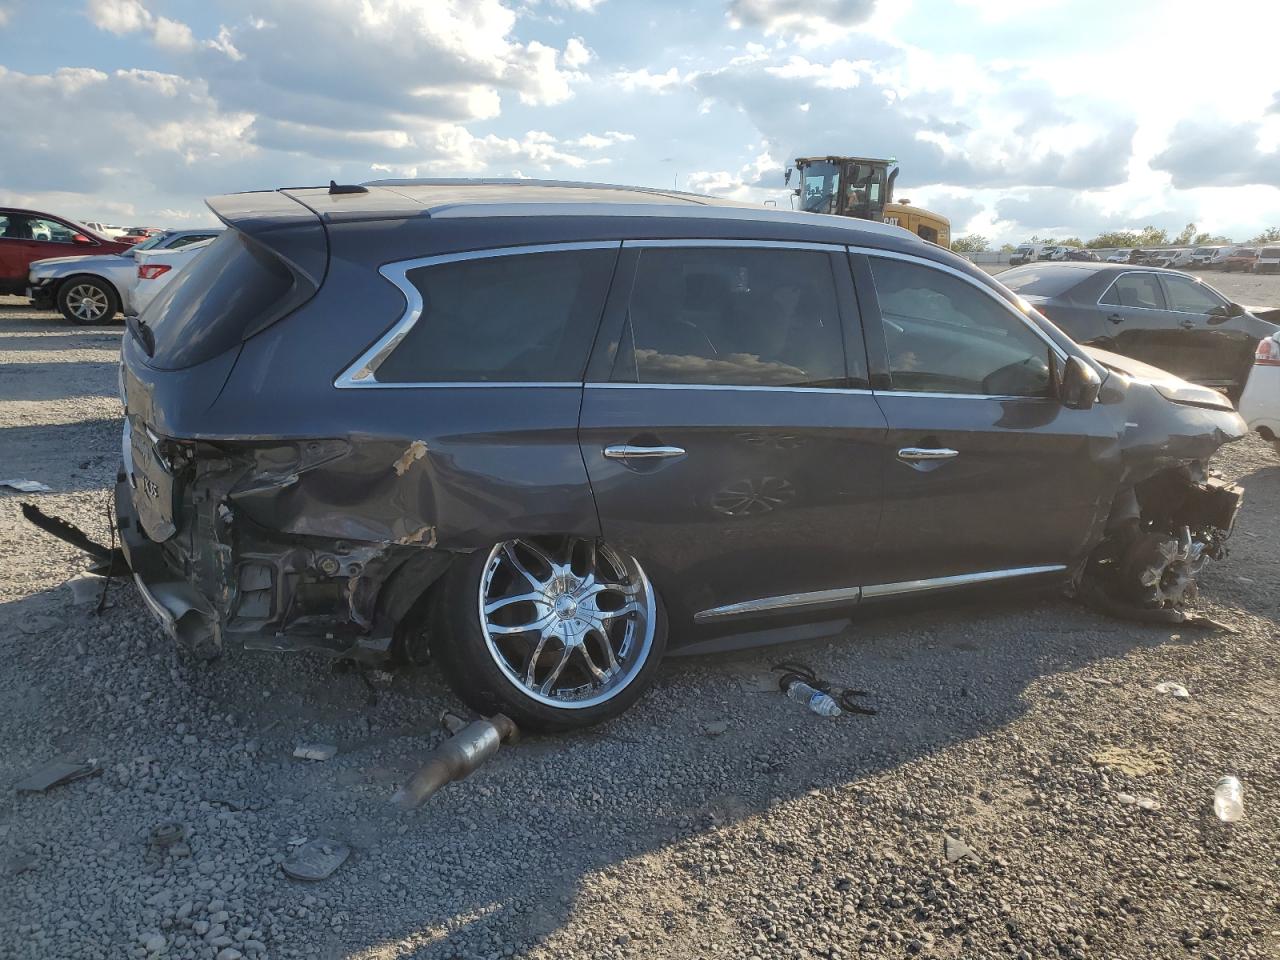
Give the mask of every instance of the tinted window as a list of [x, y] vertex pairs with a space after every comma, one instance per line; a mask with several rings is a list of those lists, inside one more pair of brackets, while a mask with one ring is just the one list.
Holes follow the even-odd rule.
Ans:
[[398, 347], [376, 369], [378, 382], [580, 382], [605, 298], [617, 252], [614, 248], [489, 257], [441, 264], [412, 271], [407, 276], [422, 295], [423, 314]]
[[313, 291], [309, 284], [302, 284], [280, 259], [236, 230], [228, 230], [191, 258], [140, 316], [155, 341], [150, 363], [163, 369], [178, 369], [199, 363], [233, 347], [306, 299]]
[[[177, 237], [163, 245], [169, 249], [178, 249], [196, 243], [211, 239], [219, 235], [215, 233], [207, 234], [193, 234]], [[162, 238], [158, 236], [144, 242], [148, 244], [159, 241]]]
[[883, 320], [893, 390], [1005, 396], [1047, 396], [1049, 387], [1048, 344], [1008, 308], [968, 282], [937, 269], [909, 262], [871, 257], [870, 261]]
[[1039, 268], [1019, 269], [999, 274], [997, 279], [1009, 289], [1015, 292], [1028, 295], [1050, 297], [1063, 293], [1076, 285], [1084, 278], [1089, 275], [1087, 271], [1073, 270], [1055, 270]]
[[1271, 259], [1280, 259], [1280, 247], [1269, 247], [1261, 249], [1260, 258]]
[[1168, 309], [1179, 312], [1205, 314], [1216, 307], [1224, 306], [1226, 302], [1203, 284], [1186, 278], [1174, 276], [1165, 276], [1163, 280], [1168, 299]]
[[1127, 273], [1118, 277], [1100, 300], [1101, 304], [1152, 309], [1164, 309], [1164, 300], [1156, 275], [1148, 273]]
[[612, 379], [626, 382], [763, 386], [847, 386], [843, 344], [830, 256], [818, 251], [745, 248], [646, 248], [640, 256], [623, 338]]

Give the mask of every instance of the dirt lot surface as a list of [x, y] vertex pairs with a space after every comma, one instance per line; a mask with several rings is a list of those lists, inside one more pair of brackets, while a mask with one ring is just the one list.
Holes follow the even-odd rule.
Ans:
[[[1280, 457], [1256, 438], [1226, 448], [1215, 466], [1244, 484], [1248, 496], [1229, 559], [1207, 569], [1202, 605], [1231, 630], [1174, 629], [1114, 622], [1055, 596], [1012, 596], [862, 618], [846, 636], [784, 650], [829, 678], [867, 689], [879, 715], [821, 719], [767, 688], [773, 651], [667, 663], [656, 688], [619, 721], [580, 735], [525, 740], [408, 816], [388, 800], [439, 738], [437, 714], [454, 702], [429, 669], [372, 676], [376, 705], [360, 677], [317, 659], [235, 651], [213, 666], [181, 663], [129, 584], [113, 583], [99, 616], [64, 584], [86, 566], [77, 552], [24, 525], [17, 508], [27, 498], [107, 539], [106, 501], [118, 459], [117, 327], [74, 329], [13, 299], [0, 301], [0, 476], [43, 480], [53, 493], [0, 495], [0, 958], [203, 958], [607, 957], [1268, 958], [1280, 957], [1280, 549]], [[310, 884], [286, 878], [279, 863], [303, 837], [349, 843], [352, 855], [330, 879]], [[98, 758], [102, 773], [40, 793], [15, 793], [18, 779], [50, 759]], [[1224, 773], [1244, 781], [1246, 817], [1233, 825], [1214, 819], [1212, 789]], [[339, 747], [327, 763], [293, 758], [294, 747], [312, 741]], [[168, 848], [149, 841], [154, 827], [179, 822], [184, 837]], [[947, 862], [944, 833], [972, 847], [973, 856]], [[1186, 685], [1183, 700], [1153, 689], [1164, 680]]]

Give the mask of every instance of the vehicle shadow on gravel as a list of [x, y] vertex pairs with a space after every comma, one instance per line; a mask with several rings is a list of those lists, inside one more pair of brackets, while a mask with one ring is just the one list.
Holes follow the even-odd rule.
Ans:
[[[389, 800], [440, 737], [436, 720], [443, 706], [461, 710], [428, 666], [362, 677], [320, 658], [234, 651], [212, 666], [180, 662], [128, 583], [116, 582], [100, 618], [59, 587], [0, 605], [0, 632], [9, 636], [12, 704], [4, 740], [22, 747], [0, 761], [5, 784], [50, 755], [101, 757], [109, 773], [97, 781], [59, 789], [90, 800], [64, 807], [68, 823], [32, 816], [51, 836], [31, 838], [65, 850], [58, 864], [19, 877], [18, 899], [57, 896], [57, 875], [79, 860], [72, 819], [88, 817], [122, 840], [113, 871], [155, 871], [140, 836], [162, 819], [193, 825], [191, 859], [168, 864], [175, 885], [226, 862], [244, 863], [242, 896], [287, 910], [326, 895], [348, 920], [342, 930], [294, 930], [320, 957], [428, 957], [533, 950], [581, 910], [607, 910], [595, 881], [649, 856], [821, 791], [861, 791], [923, 758], [1005, 726], [1029, 710], [1024, 693], [1047, 676], [1087, 675], [1091, 665], [1160, 644], [1201, 642], [1191, 632], [1113, 622], [1056, 597], [1000, 597], [864, 615], [841, 638], [733, 655], [671, 660], [654, 689], [623, 717], [599, 728], [562, 737], [532, 737], [508, 748], [466, 781], [448, 786], [420, 811], [405, 814]], [[807, 662], [824, 678], [864, 689], [876, 716], [817, 717], [772, 689], [771, 662], [782, 658]], [[332, 879], [311, 885], [285, 880], [272, 860], [295, 837], [329, 836], [350, 844], [354, 854]], [[230, 810], [245, 832], [230, 845], [201, 828], [211, 804]], [[689, 908], [654, 891], [648, 922], [690, 924]], [[22, 736], [23, 715], [56, 704], [58, 734]], [[333, 742], [341, 752], [326, 764], [292, 759], [293, 746], [307, 740]], [[31, 807], [56, 801], [39, 795], [3, 804], [0, 822], [22, 824]], [[145, 751], [149, 777], [124, 776]], [[199, 740], [199, 757], [176, 731], [179, 722]], [[909, 787], [895, 779], [887, 789], [907, 803]], [[933, 834], [945, 823], [945, 812], [919, 828]], [[726, 729], [716, 737], [704, 732], [719, 721]]]

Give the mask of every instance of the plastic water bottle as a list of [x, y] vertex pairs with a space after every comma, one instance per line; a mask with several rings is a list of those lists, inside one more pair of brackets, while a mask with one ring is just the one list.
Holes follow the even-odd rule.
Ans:
[[1225, 776], [1220, 779], [1216, 786], [1214, 796], [1214, 810], [1217, 817], [1224, 822], [1234, 822], [1240, 820], [1244, 815], [1243, 796], [1243, 787], [1237, 778], [1233, 776]]
[[813, 713], [828, 717], [840, 716], [843, 712], [839, 706], [828, 694], [814, 688], [800, 680], [792, 681], [787, 687], [786, 694], [789, 698], [806, 704]]

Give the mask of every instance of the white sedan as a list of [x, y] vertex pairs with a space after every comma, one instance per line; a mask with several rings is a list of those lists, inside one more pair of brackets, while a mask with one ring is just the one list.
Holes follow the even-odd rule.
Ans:
[[207, 240], [173, 250], [154, 249], [138, 252], [135, 257], [137, 265], [137, 279], [130, 295], [131, 312], [138, 316], [177, 273], [203, 251], [212, 241]]
[[1245, 419], [1250, 431], [1256, 431], [1271, 442], [1280, 454], [1280, 332], [1259, 341], [1255, 354], [1255, 359], [1238, 405], [1239, 414]]

